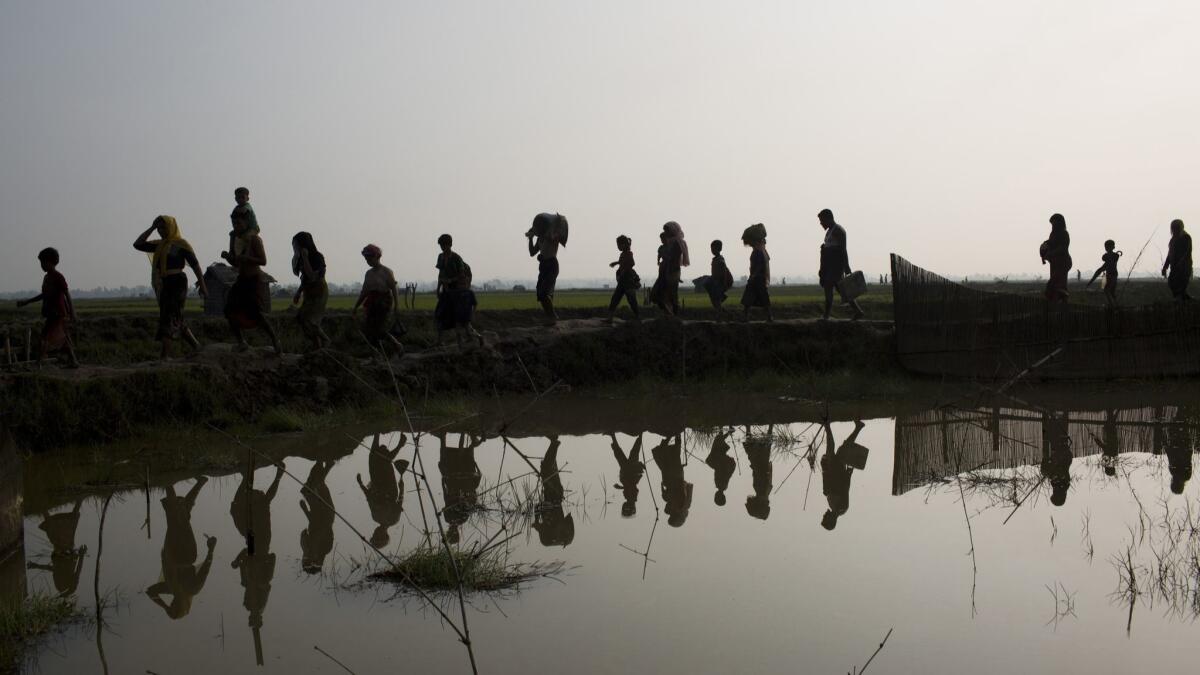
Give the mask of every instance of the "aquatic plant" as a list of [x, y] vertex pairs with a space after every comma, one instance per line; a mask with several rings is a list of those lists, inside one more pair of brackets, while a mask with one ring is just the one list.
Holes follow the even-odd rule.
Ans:
[[26, 650], [47, 634], [64, 624], [80, 618], [73, 599], [38, 592], [11, 606], [0, 604], [0, 670], [18, 669]]
[[514, 589], [523, 584], [542, 578], [551, 578], [564, 571], [566, 565], [562, 561], [522, 563], [509, 561], [505, 551], [498, 547], [465, 549], [457, 547], [423, 545], [399, 557], [382, 569], [369, 575], [372, 579], [393, 582], [403, 587], [418, 587], [428, 592], [456, 592], [461, 578], [462, 589], [470, 592], [492, 592]]

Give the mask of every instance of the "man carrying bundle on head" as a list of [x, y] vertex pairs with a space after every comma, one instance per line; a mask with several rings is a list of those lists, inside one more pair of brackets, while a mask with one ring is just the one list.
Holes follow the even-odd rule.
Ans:
[[526, 232], [528, 251], [531, 257], [535, 256], [539, 262], [539, 270], [536, 288], [537, 299], [546, 314], [546, 325], [551, 326], [556, 325], [557, 319], [553, 303], [555, 286], [559, 272], [558, 251], [560, 244], [565, 247], [568, 237], [568, 220], [560, 214], [540, 213], [534, 218], [531, 228]]

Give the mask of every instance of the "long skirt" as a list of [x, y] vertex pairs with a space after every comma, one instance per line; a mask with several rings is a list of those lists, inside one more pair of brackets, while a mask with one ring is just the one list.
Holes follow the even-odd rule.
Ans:
[[768, 287], [764, 278], [759, 277], [750, 279], [745, 288], [742, 296], [741, 303], [744, 307], [759, 307], [766, 308], [770, 307], [770, 301]]
[[434, 314], [439, 330], [449, 330], [459, 326], [465, 326], [473, 322], [473, 315], [477, 303], [475, 295], [471, 289], [459, 289], [457, 290], [444, 290], [438, 299]]
[[1069, 296], [1068, 288], [1068, 278], [1071, 265], [1068, 263], [1062, 263], [1050, 262], [1050, 278], [1047, 283], [1045, 290], [1045, 297], [1052, 302], [1057, 301], [1066, 301]]
[[382, 291], [370, 291], [364, 302], [365, 316], [363, 328], [364, 333], [372, 345], [377, 345], [388, 333], [392, 320], [393, 300], [390, 292]]
[[541, 302], [548, 300], [553, 300], [556, 282], [560, 270], [558, 258], [548, 258], [539, 256], [539, 272], [536, 287], [536, 296], [538, 301]]
[[265, 324], [265, 314], [269, 305], [269, 284], [259, 276], [244, 277], [239, 276], [229, 290], [226, 298], [225, 313], [226, 318], [237, 323], [242, 328], [254, 328]]
[[173, 339], [178, 339], [184, 326], [183, 316], [188, 290], [187, 277], [181, 273], [167, 275], [161, 278], [158, 299], [160, 309], [156, 340]]
[[312, 338], [316, 335], [326, 308], [329, 292], [326, 280], [322, 279], [317, 282], [311, 284], [302, 291], [302, 304], [297, 313], [297, 320], [302, 330], [308, 338]]
[[1192, 274], [1192, 268], [1177, 268], [1173, 266], [1171, 269], [1167, 280], [1168, 286], [1175, 298], [1183, 299], [1188, 297], [1187, 290]]

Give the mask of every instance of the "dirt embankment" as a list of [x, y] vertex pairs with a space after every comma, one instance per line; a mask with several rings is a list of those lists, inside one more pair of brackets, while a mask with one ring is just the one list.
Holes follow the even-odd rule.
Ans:
[[655, 381], [676, 386], [702, 386], [709, 383], [736, 390], [739, 380], [765, 375], [794, 382], [802, 390], [829, 373], [875, 374], [895, 371], [890, 323], [782, 321], [773, 324], [658, 321], [609, 327], [596, 320], [563, 321], [558, 328], [517, 328], [489, 333], [488, 347], [427, 349], [387, 363], [334, 350], [274, 357], [259, 349], [239, 355], [224, 345], [212, 345], [189, 359], [124, 366], [9, 373], [0, 377], [0, 410], [18, 441], [32, 448], [103, 441], [131, 435], [139, 426], [209, 423], [219, 426], [258, 419], [267, 411], [282, 406], [310, 412], [363, 405], [394, 394], [393, 372], [402, 394], [421, 400], [449, 396], [541, 392], [555, 385], [576, 388], [604, 386], [619, 391], [626, 383]]

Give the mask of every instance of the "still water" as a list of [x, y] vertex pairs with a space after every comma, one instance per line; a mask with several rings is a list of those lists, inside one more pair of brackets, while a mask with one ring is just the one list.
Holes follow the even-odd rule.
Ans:
[[[100, 597], [103, 619], [73, 626], [40, 647], [25, 669], [41, 673], [286, 673], [469, 672], [468, 655], [453, 631], [419, 598], [363, 577], [379, 557], [364, 540], [392, 555], [417, 547], [433, 517], [430, 496], [415, 474], [423, 468], [448, 537], [464, 546], [496, 540], [501, 526], [518, 535], [506, 544], [511, 562], [562, 562], [561, 572], [501, 593], [467, 595], [467, 619], [480, 672], [845, 673], [866, 663], [890, 629], [892, 633], [870, 667], [873, 672], [1192, 672], [1197, 666], [1200, 494], [1190, 477], [1198, 418], [1186, 408], [1167, 404], [1064, 411], [1011, 403], [984, 407], [946, 407], [876, 419], [691, 427], [655, 432], [493, 437], [445, 432], [297, 436], [278, 441], [287, 475], [271, 465], [147, 477], [150, 491], [131, 483], [107, 501], [109, 490], [67, 491], [73, 464], [54, 454], [26, 461], [24, 565], [7, 565], [5, 586], [22, 574], [26, 588], [74, 595], [89, 614]], [[440, 595], [439, 604], [458, 621], [457, 598]]]

